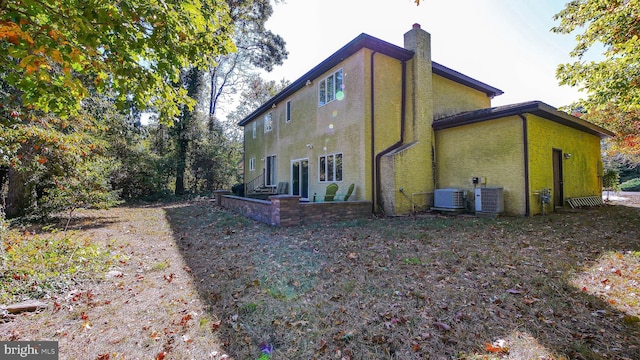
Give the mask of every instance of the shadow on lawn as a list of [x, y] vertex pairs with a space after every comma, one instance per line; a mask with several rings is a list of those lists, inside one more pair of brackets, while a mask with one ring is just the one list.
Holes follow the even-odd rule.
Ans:
[[[260, 343], [274, 345], [274, 359], [331, 359], [346, 356], [352, 359], [471, 358], [477, 355], [499, 356], [486, 351], [485, 344], [523, 334], [536, 340], [543, 349], [538, 351], [533, 344], [519, 344], [522, 356], [579, 359], [640, 359], [640, 328], [633, 317], [639, 314], [616, 310], [610, 298], [589, 295], [599, 289], [576, 288], [570, 281], [609, 252], [632, 255], [640, 249], [640, 208], [613, 206], [528, 218], [419, 217], [370, 220], [289, 228], [275, 228], [260, 224], [204, 203], [193, 203], [188, 206], [165, 208], [178, 246], [210, 314], [222, 321], [218, 334], [229, 353], [237, 359], [257, 358], [260, 354]], [[639, 310], [639, 295], [630, 295], [631, 311]], [[640, 269], [625, 269], [625, 275], [638, 278]]]

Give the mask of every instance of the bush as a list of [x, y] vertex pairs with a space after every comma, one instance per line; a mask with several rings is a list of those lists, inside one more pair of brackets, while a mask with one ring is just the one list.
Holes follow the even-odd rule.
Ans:
[[618, 171], [614, 169], [609, 169], [605, 171], [603, 179], [603, 185], [606, 190], [608, 190], [619, 191], [620, 187], [620, 176]]
[[234, 195], [244, 197], [244, 183], [241, 183], [233, 185], [232, 190], [232, 191]]
[[623, 191], [640, 191], [640, 178], [635, 178], [625, 182], [620, 185], [620, 189]]

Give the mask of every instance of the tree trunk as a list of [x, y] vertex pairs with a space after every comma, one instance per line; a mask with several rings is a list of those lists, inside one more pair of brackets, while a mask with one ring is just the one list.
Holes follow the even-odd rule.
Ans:
[[28, 190], [25, 186], [25, 178], [24, 174], [17, 172], [14, 168], [9, 168], [8, 173], [8, 190], [7, 192], [5, 214], [7, 218], [12, 218], [24, 215], [29, 203], [29, 197]]
[[185, 139], [182, 139], [177, 142], [178, 146], [178, 157], [176, 167], [175, 193], [175, 195], [183, 195], [185, 192], [185, 188], [184, 177], [186, 169], [187, 153], [187, 149], [189, 141]]

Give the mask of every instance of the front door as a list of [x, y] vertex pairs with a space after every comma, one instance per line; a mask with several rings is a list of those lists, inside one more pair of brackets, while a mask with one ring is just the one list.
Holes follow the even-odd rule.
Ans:
[[563, 165], [562, 161], [563, 157], [562, 150], [553, 149], [553, 202], [555, 207], [560, 207], [564, 206], [563, 181]]
[[309, 188], [309, 183], [308, 178], [309, 174], [308, 163], [308, 159], [302, 159], [298, 160], [293, 160], [291, 164], [291, 173], [292, 195], [299, 195], [303, 199], [308, 200]]

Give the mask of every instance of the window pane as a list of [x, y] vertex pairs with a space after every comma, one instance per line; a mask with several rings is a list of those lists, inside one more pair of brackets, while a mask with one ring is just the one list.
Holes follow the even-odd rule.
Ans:
[[272, 167], [271, 180], [270, 184], [274, 186], [277, 182], [276, 177], [277, 170], [276, 157], [275, 155], [271, 157], [272, 159]]
[[286, 104], [286, 120], [287, 122], [291, 120], [291, 101], [287, 101]]
[[271, 171], [272, 173], [271, 166], [270, 157], [267, 157], [266, 160], [266, 169], [265, 180], [264, 178], [265, 185], [270, 185], [270, 177]]
[[338, 100], [342, 100], [344, 98], [343, 79], [343, 73], [342, 69], [335, 73], [335, 90], [336, 94], [335, 98]]
[[335, 98], [335, 93], [334, 76], [332, 75], [327, 78], [327, 84], [326, 88], [327, 97], [326, 101], [327, 103], [333, 101]]
[[327, 156], [327, 172], [328, 170], [327, 176], [327, 180], [329, 181], [333, 181], [335, 180], [334, 175], [334, 157], [332, 154], [331, 156]]
[[342, 154], [336, 154], [335, 157], [335, 180], [338, 181], [342, 181]]
[[308, 190], [309, 185], [308, 178], [309, 171], [308, 166], [308, 160], [303, 160], [301, 163], [301, 195], [304, 199], [309, 197]]
[[264, 121], [264, 132], [268, 132], [272, 130], [272, 115], [273, 114], [269, 113], [265, 116]]
[[320, 157], [319, 166], [320, 181], [326, 181], [326, 159], [323, 155], [323, 157]]
[[319, 105], [321, 106], [325, 104], [326, 102], [326, 84], [325, 80], [321, 80], [319, 84]]
[[296, 161], [292, 163], [292, 195], [300, 195], [300, 161]]

